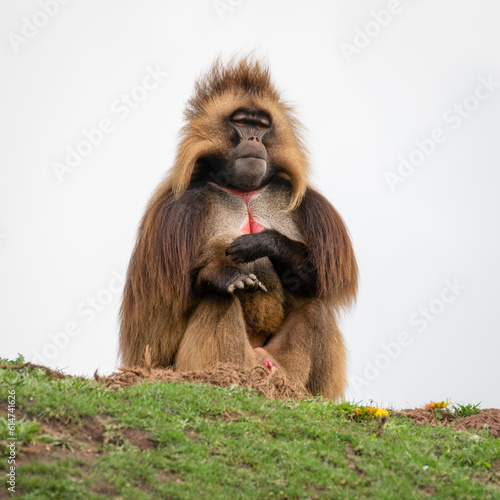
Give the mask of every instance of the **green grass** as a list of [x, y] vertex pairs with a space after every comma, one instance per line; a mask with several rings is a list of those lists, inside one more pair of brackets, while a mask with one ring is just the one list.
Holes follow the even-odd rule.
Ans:
[[465, 405], [458, 404], [454, 405], [453, 408], [454, 414], [459, 417], [465, 417], [470, 416], [476, 414], [480, 412], [480, 403], [476, 404], [463, 404]]
[[[226, 389], [203, 384], [141, 384], [116, 391], [102, 387], [93, 381], [70, 377], [63, 380], [53, 379], [40, 370], [24, 370], [18, 373], [0, 369], [0, 400], [6, 401], [9, 389], [16, 389], [17, 416], [26, 415], [19, 430], [17, 473], [17, 496], [27, 499], [90, 499], [119, 497], [125, 499], [174, 498], [214, 499], [299, 498], [376, 498], [380, 499], [453, 498], [500, 498], [500, 440], [491, 437], [486, 430], [461, 432], [445, 427], [417, 426], [404, 417], [392, 416], [379, 433], [379, 419], [375, 417], [357, 418], [354, 412], [357, 406], [349, 403], [339, 405], [317, 398], [304, 401], [270, 401], [254, 392], [237, 387]], [[102, 438], [97, 445], [86, 441], [89, 422], [102, 422]], [[131, 429], [153, 440], [149, 447], [136, 447], [127, 437]], [[49, 439], [46, 431], [57, 427], [58, 431]], [[4, 470], [7, 466], [5, 458], [0, 464]], [[42, 453], [28, 452], [38, 447]]]

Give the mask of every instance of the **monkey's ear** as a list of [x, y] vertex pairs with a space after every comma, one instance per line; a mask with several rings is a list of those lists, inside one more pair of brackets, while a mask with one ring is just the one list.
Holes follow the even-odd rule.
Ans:
[[317, 269], [317, 278], [318, 294], [324, 299], [339, 307], [347, 307], [354, 301], [357, 289], [358, 270], [349, 234], [341, 217], [325, 197], [308, 187], [301, 204], [298, 208], [299, 224], [311, 257]]

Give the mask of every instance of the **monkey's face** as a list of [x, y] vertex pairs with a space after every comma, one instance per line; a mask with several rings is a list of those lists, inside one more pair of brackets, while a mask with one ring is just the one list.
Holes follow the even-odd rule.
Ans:
[[191, 185], [210, 182], [223, 187], [244, 191], [253, 191], [263, 187], [277, 176], [289, 181], [292, 192], [290, 208], [297, 206], [306, 190], [308, 169], [307, 151], [302, 141], [300, 132], [303, 128], [294, 116], [291, 108], [281, 99], [268, 80], [268, 74], [246, 66], [236, 71], [236, 76], [228, 76], [216, 67], [212, 72], [209, 80], [201, 80], [185, 111], [186, 123], [182, 131], [181, 140], [174, 165], [166, 182], [178, 197]]
[[238, 108], [229, 118], [227, 122], [227, 128], [231, 145], [230, 154], [224, 158], [218, 155], [206, 159], [205, 167], [209, 170], [208, 175], [210, 180], [222, 186], [237, 189], [243, 191], [253, 191], [267, 184], [276, 173], [271, 164], [266, 146], [271, 130], [271, 121], [269, 115], [263, 111], [255, 108]]

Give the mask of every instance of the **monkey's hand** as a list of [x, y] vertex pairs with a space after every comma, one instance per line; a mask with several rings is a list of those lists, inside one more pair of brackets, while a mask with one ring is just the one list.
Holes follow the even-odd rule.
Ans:
[[244, 263], [253, 261], [263, 257], [269, 258], [282, 282], [283, 286], [295, 292], [299, 290], [307, 294], [312, 294], [316, 293], [317, 269], [311, 260], [306, 245], [302, 242], [293, 240], [275, 230], [266, 229], [262, 232], [240, 236], [233, 241], [226, 251], [226, 255], [235, 263]]
[[275, 254], [278, 249], [277, 246], [277, 232], [272, 230], [264, 230], [263, 232], [242, 235], [235, 239], [226, 251], [226, 255], [232, 259], [235, 263], [244, 263], [254, 261], [263, 257], [270, 257]]

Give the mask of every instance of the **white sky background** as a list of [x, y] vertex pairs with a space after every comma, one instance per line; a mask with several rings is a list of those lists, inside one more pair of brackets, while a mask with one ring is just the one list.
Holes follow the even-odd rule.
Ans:
[[[215, 56], [255, 50], [269, 60], [275, 83], [294, 104], [308, 133], [315, 183], [342, 214], [353, 238], [361, 275], [358, 302], [342, 323], [350, 354], [350, 385], [347, 397], [401, 407], [446, 399], [499, 407], [500, 266], [499, 261], [500, 91], [500, 4], [494, 0], [401, 1], [400, 11], [348, 61], [341, 48], [342, 42], [353, 44], [357, 28], [364, 30], [374, 13], [393, 4], [387, 1], [299, 1], [230, 0], [235, 5], [220, 15], [211, 0], [175, 1], [71, 0], [16, 51], [9, 39], [42, 9], [37, 1], [1, 1], [0, 6], [0, 313], [1, 356], [13, 358], [20, 352], [30, 359], [45, 352], [47, 363], [70, 373], [91, 375], [96, 368], [103, 373], [115, 369], [121, 284], [114, 276], [125, 272], [146, 201], [172, 163], [184, 105], [200, 72], [208, 67]], [[84, 137], [82, 130], [96, 128], [107, 117], [114, 127], [81, 163], [59, 181], [51, 165], [64, 161], [68, 146], [75, 148]], [[400, 154], [407, 158], [417, 147], [415, 141], [429, 138], [438, 127], [447, 138], [392, 191], [384, 174], [397, 171]], [[124, 93], [129, 93], [156, 66], [169, 74], [126, 116], [114, 103]], [[465, 101], [472, 111], [461, 119], [453, 106]], [[490, 81], [490, 91], [480, 88], [481, 102], [473, 97], [481, 78]], [[440, 298], [448, 280], [460, 289], [444, 291], [445, 304]], [[395, 347], [398, 336], [407, 345]], [[92, 299], [99, 311], [90, 312]], [[392, 358], [383, 349], [390, 345]]]

